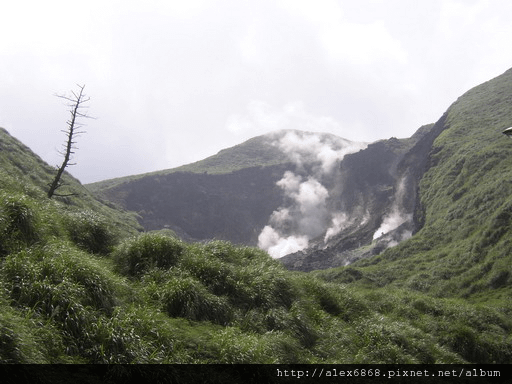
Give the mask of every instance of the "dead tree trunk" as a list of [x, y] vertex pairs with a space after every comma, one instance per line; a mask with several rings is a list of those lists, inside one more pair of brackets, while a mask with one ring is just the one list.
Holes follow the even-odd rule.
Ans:
[[56, 190], [63, 185], [61, 178], [65, 168], [69, 165], [75, 165], [69, 163], [74, 152], [76, 142], [73, 140], [80, 134], [85, 132], [77, 130], [84, 126], [78, 122], [78, 118], [91, 118], [85, 113], [81, 112], [84, 107], [84, 103], [88, 102], [91, 98], [87, 98], [83, 92], [85, 85], [82, 86], [78, 86], [80, 91], [76, 92], [72, 91], [72, 96], [68, 97], [68, 96], [57, 95], [57, 97], [67, 100], [69, 102], [68, 106], [70, 107], [70, 120], [67, 121], [68, 129], [61, 131], [67, 134], [67, 140], [64, 145], [65, 149], [63, 162], [57, 170], [57, 173], [53, 181], [49, 186], [49, 189], [47, 194], [48, 198], [52, 198], [52, 196], [67, 196], [74, 195], [73, 193], [69, 194], [61, 195], [55, 193]]

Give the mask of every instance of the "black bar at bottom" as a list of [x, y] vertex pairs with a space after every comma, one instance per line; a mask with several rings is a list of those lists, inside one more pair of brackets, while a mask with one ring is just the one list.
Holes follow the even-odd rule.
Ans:
[[259, 383], [313, 383], [317, 384], [330, 383], [387, 383], [391, 384], [406, 383], [455, 383], [459, 384], [472, 383], [512, 383], [512, 365], [0, 365], [0, 382], [7, 384], [57, 384], [61, 383], [82, 384], [128, 383], [132, 382], [157, 384], [172, 383], [221, 383], [225, 384], [238, 383], [248, 384]]

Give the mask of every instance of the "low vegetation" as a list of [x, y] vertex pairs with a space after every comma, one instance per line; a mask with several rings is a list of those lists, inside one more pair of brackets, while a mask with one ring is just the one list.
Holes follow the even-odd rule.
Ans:
[[307, 274], [289, 272], [260, 249], [236, 246], [219, 240], [197, 245], [184, 243], [168, 231], [144, 233], [116, 240], [105, 223], [106, 219], [86, 211], [69, 211], [65, 204], [46, 199], [40, 190], [41, 197], [17, 193], [2, 196], [0, 210], [2, 243], [0, 306], [0, 361], [16, 363], [359, 363], [409, 363], [508, 362], [512, 357], [511, 322], [509, 315], [491, 307], [470, 304], [461, 299], [441, 299], [399, 288], [388, 290], [353, 287], [349, 284], [330, 283]]
[[511, 100], [512, 72], [503, 77], [463, 96], [447, 113], [446, 128], [435, 142], [427, 171], [421, 182], [417, 218], [424, 225], [412, 238], [376, 256], [346, 267], [311, 273], [289, 272], [262, 250], [219, 241], [186, 244], [169, 230], [141, 233], [135, 215], [95, 200], [75, 179], [64, 173], [64, 180], [79, 196], [48, 199], [45, 192], [52, 173], [50, 168], [3, 130], [0, 134], [0, 335], [0, 363], [510, 363], [512, 359], [511, 251], [512, 215], [512, 143], [495, 136], [512, 121]]

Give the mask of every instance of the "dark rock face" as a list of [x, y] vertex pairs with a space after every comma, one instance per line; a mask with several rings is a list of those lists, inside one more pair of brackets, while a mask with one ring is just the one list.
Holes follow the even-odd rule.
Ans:
[[157, 176], [149, 175], [134, 181], [122, 184], [105, 192], [106, 197], [121, 204], [124, 208], [139, 213], [141, 225], [147, 230], [170, 228], [183, 238], [187, 240], [221, 239], [240, 244], [256, 245], [258, 236], [270, 215], [282, 202], [282, 192], [275, 184], [282, 176], [286, 166], [271, 166], [248, 168], [226, 174], [215, 175], [179, 172]]
[[369, 145], [365, 150], [346, 156], [340, 164], [340, 188], [337, 192], [336, 200], [337, 208], [347, 215], [346, 225], [334, 236], [329, 239], [318, 239], [305, 250], [284, 256], [280, 260], [290, 270], [310, 271], [347, 265], [356, 260], [378, 254], [390, 246], [397, 244], [419, 230], [422, 224], [422, 209], [418, 200], [418, 185], [424, 173], [428, 167], [429, 157], [433, 141], [446, 128], [444, 115], [435, 125], [422, 127], [410, 140], [409, 144], [394, 138]]

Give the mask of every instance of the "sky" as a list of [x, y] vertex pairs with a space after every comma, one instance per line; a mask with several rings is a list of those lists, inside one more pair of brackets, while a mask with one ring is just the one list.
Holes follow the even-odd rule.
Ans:
[[450, 105], [467, 90], [501, 74], [512, 66], [512, 22], [512, 2], [508, 0], [234, 0], [230, 1], [198, 0], [115, 0], [61, 1], [18, 0], [2, 4], [0, 21], [0, 125], [53, 166], [62, 163], [61, 149], [69, 113], [63, 99], [55, 95], [68, 95], [81, 84], [89, 98], [87, 113], [95, 119], [84, 119], [86, 133], [78, 138], [73, 167], [67, 169], [83, 183], [171, 168], [199, 160], [258, 135], [285, 128], [332, 133], [350, 140], [371, 142], [392, 137], [409, 137], [422, 125], [437, 121]]

